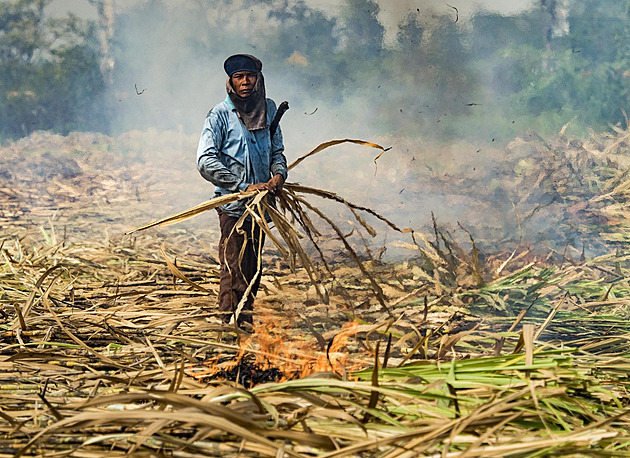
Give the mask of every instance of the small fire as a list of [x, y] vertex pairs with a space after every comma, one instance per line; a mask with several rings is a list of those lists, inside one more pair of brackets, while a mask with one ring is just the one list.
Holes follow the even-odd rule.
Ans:
[[[255, 331], [251, 344], [259, 348], [257, 352], [257, 363], [262, 367], [278, 367], [284, 375], [283, 380], [303, 377], [318, 372], [333, 372], [341, 375], [362, 368], [359, 363], [351, 361], [348, 347], [351, 337], [357, 334], [359, 323], [355, 321], [348, 322], [343, 325], [341, 331], [329, 340], [327, 349], [322, 350], [316, 339], [308, 331], [290, 335], [288, 329], [294, 329], [289, 323], [289, 318], [280, 318], [269, 309], [261, 317], [261, 323], [255, 327]], [[363, 358], [362, 362], [370, 360]]]
[[349, 357], [347, 346], [352, 336], [356, 335], [359, 323], [355, 321], [344, 323], [341, 331], [333, 337], [326, 352], [319, 351], [315, 353], [318, 355], [307, 361], [302, 370], [300, 376], [304, 377], [313, 373], [327, 371], [334, 372], [340, 374], [346, 373]]
[[290, 318], [276, 315], [272, 310], [262, 308], [259, 322], [255, 324], [253, 335], [240, 341], [235, 354], [230, 356], [224, 353], [205, 362], [203, 368], [197, 367], [187, 372], [195, 378], [222, 378], [228, 374], [238, 374], [237, 377], [243, 377], [243, 371], [248, 370], [253, 373], [249, 378], [250, 384], [256, 379], [256, 375], [262, 375], [266, 372], [273, 373], [274, 381], [283, 381], [300, 378], [319, 372], [332, 372], [344, 377], [353, 371], [365, 368], [372, 361], [372, 357], [365, 351], [352, 357], [349, 352], [349, 348], [360, 327], [357, 321], [346, 322], [338, 332], [327, 341], [327, 348], [322, 350], [322, 337], [316, 338], [308, 331], [296, 331], [295, 326], [290, 326]]

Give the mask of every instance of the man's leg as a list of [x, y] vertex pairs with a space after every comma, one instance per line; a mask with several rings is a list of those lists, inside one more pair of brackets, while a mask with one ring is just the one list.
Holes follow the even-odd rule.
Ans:
[[253, 319], [252, 313], [254, 299], [260, 284], [259, 262], [259, 253], [264, 243], [264, 235], [259, 226], [246, 221], [237, 232], [234, 228], [238, 220], [219, 211], [219, 219], [221, 231], [221, 236], [219, 246], [219, 253], [221, 265], [219, 299], [219, 308], [224, 322], [228, 323], [236, 310], [239, 303], [249, 286], [253, 282], [248, 295], [238, 319], [238, 324], [245, 322], [252, 323]]

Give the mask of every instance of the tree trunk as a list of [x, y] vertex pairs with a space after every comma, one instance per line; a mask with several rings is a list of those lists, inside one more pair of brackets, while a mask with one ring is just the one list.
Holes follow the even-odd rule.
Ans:
[[113, 57], [111, 44], [114, 36], [114, 6], [115, 0], [92, 0], [96, 3], [100, 27], [99, 38], [101, 49], [101, 72], [106, 83], [111, 85], [113, 82], [113, 73], [115, 62]]

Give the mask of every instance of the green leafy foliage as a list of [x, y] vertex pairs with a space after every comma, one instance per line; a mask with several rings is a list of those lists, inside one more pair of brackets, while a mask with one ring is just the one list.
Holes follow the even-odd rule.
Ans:
[[48, 18], [45, 10], [51, 0], [16, 0], [0, 3], [0, 79], [3, 83], [0, 93], [0, 137], [17, 137], [27, 135], [35, 130], [43, 129], [66, 133], [73, 130], [90, 130], [107, 131], [108, 126], [103, 117], [105, 110], [101, 97], [105, 88], [99, 68], [100, 60], [95, 27], [89, 22], [83, 21], [72, 15], [59, 19]]
[[[264, 60], [268, 74], [282, 75], [282, 87], [305, 107], [326, 105], [342, 111], [337, 114], [379, 133], [439, 138], [508, 139], [529, 127], [546, 136], [570, 122], [569, 133], [583, 135], [589, 130], [624, 123], [630, 100], [630, 2], [624, 1], [544, 2], [535, 2], [530, 9], [508, 16], [481, 10], [469, 18], [449, 10], [412, 9], [396, 23], [383, 23], [385, 5], [371, 0], [343, 0], [334, 8], [325, 8], [300, 0], [225, 0], [174, 2], [153, 0], [114, 10], [114, 38], [109, 44], [115, 64], [111, 81], [101, 75], [104, 48], [97, 38], [100, 25], [69, 15], [53, 20], [46, 11], [52, 0], [7, 0], [0, 5], [0, 137], [18, 137], [43, 128], [63, 133], [72, 130], [109, 131], [111, 118], [119, 129], [154, 127], [160, 129], [189, 125], [187, 115], [199, 94], [190, 88], [200, 83], [187, 75], [201, 75], [231, 52], [253, 52]], [[156, 106], [156, 99], [138, 97], [149, 83], [154, 98], [172, 94], [181, 103]], [[378, 115], [366, 116], [377, 107]], [[100, 3], [94, 0], [95, 12]]]

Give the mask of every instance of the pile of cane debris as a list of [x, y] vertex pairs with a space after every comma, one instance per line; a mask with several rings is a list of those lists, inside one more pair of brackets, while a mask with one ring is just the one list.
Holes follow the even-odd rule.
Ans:
[[[179, 199], [178, 183], [188, 183], [188, 169], [161, 162], [151, 135], [134, 134], [115, 139], [87, 134], [62, 137], [39, 133], [2, 149], [0, 184], [1, 225], [0, 310], [3, 325], [0, 335], [0, 456], [66, 454], [76, 456], [120, 455], [159, 456], [442, 456], [524, 456], [577, 453], [586, 449], [607, 457], [626, 451], [630, 424], [628, 368], [628, 258], [623, 244], [597, 257], [580, 260], [571, 252], [539, 252], [524, 244], [503, 252], [484, 252], [462, 227], [471, 244], [465, 248], [436, 222], [409, 237], [405, 261], [387, 262], [361, 254], [361, 269], [340, 250], [320, 279], [330, 298], [326, 304], [303, 269], [294, 269], [274, 246], [266, 248], [266, 269], [256, 307], [255, 331], [251, 336], [216, 320], [217, 264], [213, 223], [205, 213], [202, 228], [188, 224], [123, 236], [125, 230], [198, 202]], [[610, 175], [589, 198], [599, 212], [610, 214], [625, 197], [622, 161], [618, 160], [606, 170]], [[601, 229], [607, 241], [616, 240], [614, 226]], [[624, 149], [623, 130], [609, 143]], [[375, 296], [374, 281], [386, 300], [385, 308]], [[173, 151], [188, 141], [174, 134]], [[150, 149], [154, 161], [145, 160]]]

